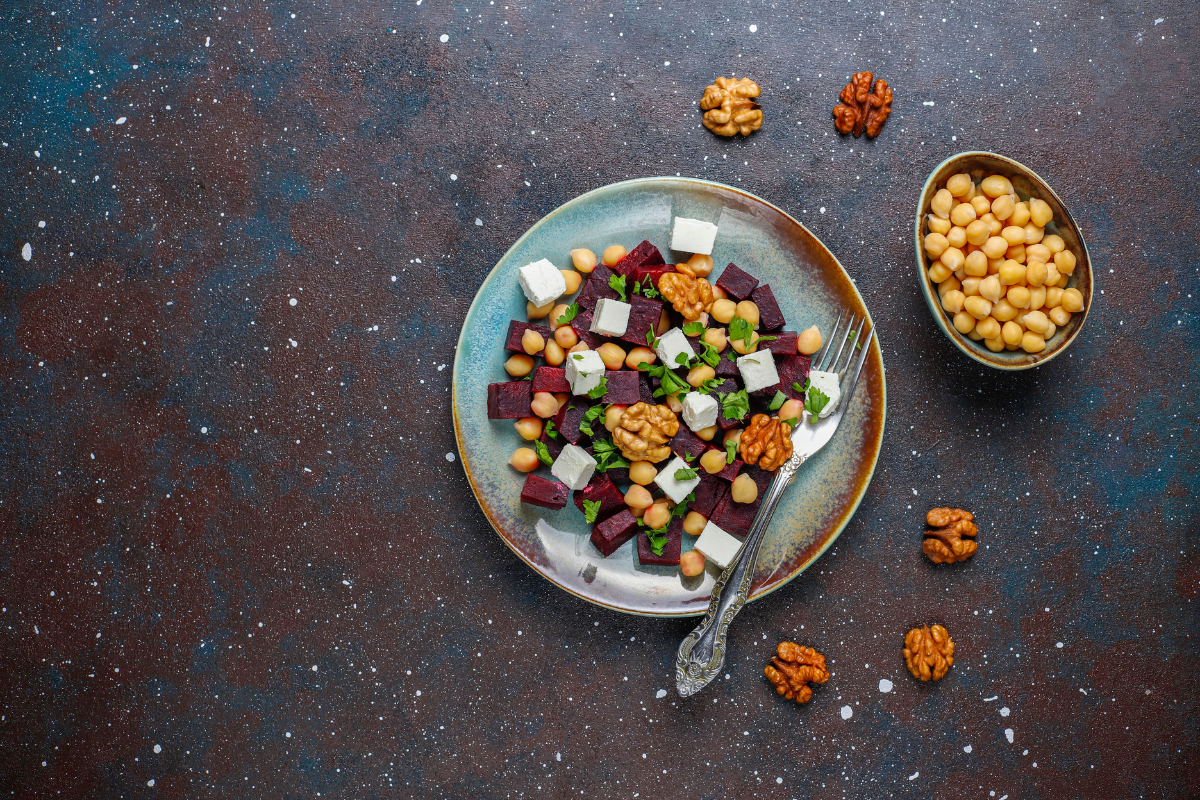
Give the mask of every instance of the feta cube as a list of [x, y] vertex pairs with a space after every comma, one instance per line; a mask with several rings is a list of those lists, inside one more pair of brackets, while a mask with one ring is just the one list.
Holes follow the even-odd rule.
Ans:
[[590, 481], [598, 462], [582, 448], [572, 444], [567, 444], [554, 462], [551, 468], [552, 474], [572, 490], [583, 490]]
[[780, 380], [774, 361], [772, 351], [765, 349], [739, 357], [737, 363], [746, 391], [750, 393], [778, 384]]
[[670, 368], [677, 368], [681, 366], [676, 360], [679, 354], [684, 354], [689, 361], [697, 355], [680, 328], [672, 328], [660, 337], [655, 348], [656, 354], [662, 363]]
[[604, 364], [597, 351], [587, 350], [570, 354], [566, 360], [565, 371], [565, 376], [571, 387], [572, 393], [576, 395], [585, 395], [599, 384], [604, 377], [605, 369]]
[[692, 470], [693, 468], [677, 455], [668, 465], [659, 472], [655, 478], [655, 482], [671, 500], [677, 504], [684, 502], [689, 494], [700, 484], [698, 469], [695, 477], [684, 480], [675, 479], [676, 472], [680, 470]]
[[742, 540], [730, 534], [711, 522], [708, 521], [693, 548], [702, 553], [707, 559], [723, 570], [727, 568], [736, 561], [744, 543]]
[[589, 331], [605, 336], [616, 337], [624, 336], [627, 330], [631, 304], [602, 297], [597, 303]]
[[670, 243], [670, 248], [676, 251], [697, 254], [711, 255], [718, 229], [716, 224], [694, 219], [675, 216]]
[[711, 395], [698, 392], [689, 392], [682, 401], [682, 412], [684, 421], [692, 431], [697, 431], [717, 424], [718, 413], [718, 404], [716, 399]]
[[810, 370], [809, 375], [810, 384], [809, 393], [813, 388], [817, 389], [829, 397], [829, 401], [819, 414], [819, 418], [826, 418], [836, 410], [841, 398], [840, 384], [836, 373], [817, 370]]
[[539, 307], [544, 306], [566, 293], [566, 281], [562, 273], [546, 258], [519, 268], [518, 280], [523, 291], [528, 300], [535, 306]]

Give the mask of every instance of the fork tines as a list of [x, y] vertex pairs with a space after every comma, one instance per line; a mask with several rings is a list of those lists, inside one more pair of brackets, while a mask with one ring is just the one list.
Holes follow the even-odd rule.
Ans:
[[[843, 392], [843, 405], [852, 394], [869, 349], [869, 344], [874, 332], [873, 327], [863, 337], [863, 330], [866, 324], [865, 316], [855, 324], [857, 315], [852, 314], [847, 316], [840, 312], [834, 327], [822, 348], [814, 357], [811, 363], [813, 368], [826, 372], [836, 372], [840, 384], [849, 376], [849, 383]], [[857, 359], [853, 358], [856, 346], [860, 351]], [[844, 331], [841, 326], [845, 316], [846, 322]]]

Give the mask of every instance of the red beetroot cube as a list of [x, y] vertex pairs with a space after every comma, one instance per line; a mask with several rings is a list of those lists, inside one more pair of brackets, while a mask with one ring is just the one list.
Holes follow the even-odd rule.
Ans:
[[608, 473], [595, 473], [586, 487], [582, 490], [574, 492], [574, 504], [584, 513], [584, 500], [601, 503], [596, 522], [600, 522], [607, 519], [626, 507], [623, 496], [612, 480]]
[[530, 381], [512, 381], [507, 382], [488, 384], [487, 406], [489, 419], [514, 419], [532, 416], [531, 401], [532, 397]]
[[552, 459], [556, 459], [564, 448], [566, 443], [563, 437], [558, 435], [556, 430], [553, 437], [548, 435], [544, 430], [542, 435], [538, 440], [546, 446], [548, 452]]
[[[727, 463], [721, 471], [714, 475], [730, 483], [738, 475], [743, 465], [742, 460], [735, 455], [733, 462]], [[711, 447], [708, 449], [719, 450], [725, 456], [726, 452], [723, 448]]]
[[578, 396], [573, 396], [561, 407], [553, 418], [556, 430], [565, 441], [578, 445], [585, 436], [579, 427], [582, 422], [584, 415], [591, 405]]
[[662, 304], [658, 301], [636, 295], [629, 297], [631, 307], [626, 334], [620, 340], [641, 346], [647, 346], [646, 334], [654, 328], [660, 318], [662, 310]]
[[659, 250], [649, 242], [644, 240], [613, 267], [613, 271], [620, 275], [631, 276], [639, 267], [647, 267], [664, 264], [664, 260]]
[[721, 357], [715, 369], [716, 376], [723, 378], [740, 378], [740, 371], [737, 366], [736, 361], [729, 360], [729, 355], [733, 355], [736, 360], [737, 354], [727, 345], [726, 350], [722, 352]]
[[531, 392], [548, 392], [553, 393], [562, 392], [571, 393], [571, 387], [565, 376], [565, 368], [545, 366], [539, 366], [536, 370], [533, 378], [531, 388]]
[[724, 403], [721, 399], [721, 395], [725, 395], [739, 391], [739, 387], [736, 381], [732, 378], [725, 378], [712, 394], [717, 397], [719, 405], [718, 422], [718, 427], [723, 431], [727, 431], [737, 427], [741, 427], [745, 421], [726, 416], [724, 409]]
[[638, 560], [644, 566], [677, 566], [680, 562], [683, 522], [682, 518], [674, 518], [666, 530], [666, 541], [663, 547], [661, 555], [656, 555], [651, 547], [648, 536], [644, 533], [638, 535], [637, 540]]
[[779, 331], [771, 334], [777, 338], [766, 343], [762, 346], [771, 351], [776, 358], [798, 354], [797, 347], [798, 333], [793, 331]]
[[609, 280], [614, 275], [613, 271], [603, 264], [599, 264], [595, 268], [577, 296], [575, 302], [589, 311], [594, 311], [597, 301], [602, 298], [613, 299], [618, 299], [619, 295], [609, 285]]
[[520, 497], [522, 502], [556, 510], [564, 508], [570, 491], [566, 485], [560, 482], [543, 477], [535, 473], [528, 473]]
[[630, 405], [636, 404], [640, 399], [639, 373], [632, 370], [621, 370], [617, 371], [605, 370], [605, 378], [607, 385], [607, 392], [602, 396], [602, 401], [609, 404]]
[[688, 503], [689, 510], [708, 517], [728, 490], [728, 485], [716, 475], [709, 474], [701, 468], [697, 470], [701, 482], [693, 491], [696, 499]]
[[646, 286], [658, 290], [659, 280], [663, 274], [677, 271], [675, 265], [660, 264], [653, 266], [644, 266], [636, 268], [630, 278], [630, 290], [635, 284], [641, 287], [641, 291], [644, 295]]
[[807, 356], [796, 354], [776, 359], [775, 363], [780, 379], [779, 389], [790, 399], [804, 400], [804, 396], [794, 388], [794, 384], [798, 384], [802, 387], [807, 380], [812, 360]]
[[600, 345], [604, 343], [605, 339], [599, 335], [590, 331], [590, 329], [593, 319], [593, 314], [589, 311], [582, 309], [570, 323], [570, 327], [574, 330], [580, 341], [585, 342], [591, 350], [597, 349]]
[[729, 533], [740, 536], [745, 536], [748, 532], [762, 500], [761, 496], [750, 504], [742, 504], [733, 502], [731, 494], [727, 493], [718, 503], [709, 519], [715, 525]]
[[785, 323], [784, 317], [779, 307], [773, 292], [768, 284], [762, 284], [753, 290], [750, 296], [752, 301], [757, 305], [760, 315], [760, 331], [772, 331], [782, 328]]
[[590, 538], [594, 546], [606, 557], [611, 555], [636, 534], [639, 528], [637, 519], [626, 508], [609, 518], [595, 525]]
[[745, 300], [759, 284], [758, 280], [741, 269], [731, 262], [725, 269], [717, 280], [716, 285], [738, 300]]
[[639, 401], [644, 402], [650, 405], [657, 405], [659, 401], [653, 395], [654, 388], [651, 384], [651, 378], [647, 373], [639, 372]]
[[685, 425], [681, 422], [678, 432], [669, 442], [672, 452], [691, 465], [699, 465], [697, 460], [707, 447], [707, 443], [701, 439]]
[[[522, 343], [522, 338], [526, 330], [533, 330], [542, 336], [544, 341], [549, 341], [553, 334], [550, 329], [540, 325], [512, 320], [510, 323], [505, 345], [505, 349], [512, 352], [525, 353]], [[540, 350], [534, 355], [540, 355], [544, 352], [544, 348]]]

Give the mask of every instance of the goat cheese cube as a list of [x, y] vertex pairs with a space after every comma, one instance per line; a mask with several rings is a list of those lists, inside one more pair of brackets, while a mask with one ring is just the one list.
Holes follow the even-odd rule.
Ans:
[[617, 300], [602, 298], [596, 304], [590, 331], [604, 336], [617, 337], [624, 336], [627, 330], [631, 305]]
[[718, 229], [716, 224], [694, 219], [675, 216], [670, 243], [670, 248], [676, 251], [697, 254], [711, 255]]
[[691, 430], [696, 431], [716, 425], [718, 416], [718, 404], [716, 399], [711, 395], [698, 392], [689, 392], [682, 401], [682, 414], [685, 422]]
[[605, 370], [604, 364], [598, 353], [592, 349], [570, 354], [566, 361], [565, 376], [571, 387], [572, 393], [576, 395], [584, 395], [599, 385], [604, 376]]
[[662, 364], [673, 369], [681, 366], [677, 361], [678, 355], [683, 354], [689, 361], [695, 356], [695, 352], [680, 328], [672, 328], [660, 337], [655, 347], [655, 351]]
[[594, 472], [597, 462], [587, 451], [577, 445], [567, 444], [555, 460], [551, 468], [552, 474], [572, 490], [582, 490], [587, 486]]
[[819, 418], [826, 418], [835, 411], [840, 401], [841, 395], [839, 380], [836, 373], [817, 370], [809, 370], [809, 394], [815, 388], [830, 398], [819, 414]]
[[737, 358], [737, 364], [748, 394], [778, 384], [780, 380], [774, 361], [772, 352], [766, 348]]
[[711, 522], [708, 521], [693, 548], [700, 552], [710, 561], [723, 570], [727, 568], [736, 561], [744, 543], [742, 540], [730, 534]]
[[[699, 485], [700, 481], [698, 470], [695, 470], [677, 455], [668, 465], [659, 472], [655, 478], [655, 482], [671, 500], [677, 504], [684, 502], [689, 494]], [[678, 470], [690, 470], [696, 472], [695, 477], [683, 480], [676, 479], [675, 475]]]
[[523, 291], [528, 300], [535, 306], [542, 307], [566, 293], [566, 281], [562, 273], [546, 258], [519, 268], [518, 280]]

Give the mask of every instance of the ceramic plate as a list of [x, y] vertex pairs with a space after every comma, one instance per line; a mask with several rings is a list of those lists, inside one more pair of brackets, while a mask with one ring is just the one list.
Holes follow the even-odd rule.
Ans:
[[[868, 310], [850, 278], [827, 248], [795, 219], [763, 200], [733, 187], [692, 179], [661, 177], [626, 181], [595, 190], [566, 203], [540, 220], [511, 247], [482, 284], [464, 321], [454, 363], [452, 407], [461, 460], [480, 507], [505, 543], [534, 570], [564, 590], [604, 607], [630, 613], [667, 617], [704, 613], [717, 574], [711, 565], [703, 575], [686, 579], [676, 567], [643, 567], [637, 560], [635, 538], [606, 559], [590, 544], [590, 527], [572, 502], [557, 512], [519, 502], [524, 477], [506, 463], [513, 450], [522, 445], [511, 420], [488, 420], [486, 410], [487, 385], [507, 380], [503, 342], [511, 319], [525, 320], [525, 299], [517, 280], [518, 267], [546, 257], [562, 269], [571, 268], [570, 249], [585, 247], [599, 253], [612, 243], [632, 248], [645, 238], [659, 248], [668, 262], [683, 262], [688, 256], [668, 249], [670, 224], [676, 215], [716, 222], [719, 226], [713, 257], [718, 266], [710, 281], [731, 261], [771, 286], [792, 331], [816, 325], [828, 335], [841, 308], [863, 316]], [[867, 489], [879, 453], [885, 418], [885, 389], [882, 356], [874, 340], [857, 389], [840, 428], [830, 443], [804, 466], [776, 512], [759, 557], [750, 599], [754, 600], [782, 586], [812, 564], [829, 547], [853, 515]], [[689, 550], [695, 538], [684, 535], [683, 550]]]

